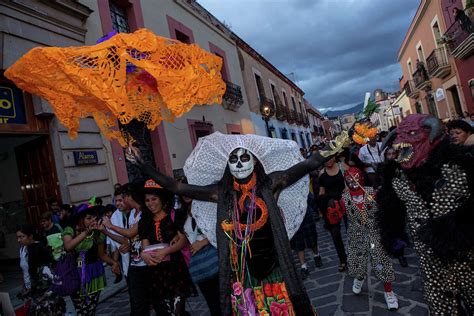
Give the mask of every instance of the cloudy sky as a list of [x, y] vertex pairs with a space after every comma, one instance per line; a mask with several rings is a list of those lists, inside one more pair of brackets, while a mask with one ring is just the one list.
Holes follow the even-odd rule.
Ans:
[[197, 0], [201, 4], [219, 19], [229, 25], [233, 31], [246, 41], [305, 91], [307, 99], [319, 109], [344, 109], [363, 101], [365, 92], [381, 88], [387, 91], [395, 91], [399, 89], [398, 80], [402, 73], [397, 60], [397, 52], [419, 4], [419, 0]]

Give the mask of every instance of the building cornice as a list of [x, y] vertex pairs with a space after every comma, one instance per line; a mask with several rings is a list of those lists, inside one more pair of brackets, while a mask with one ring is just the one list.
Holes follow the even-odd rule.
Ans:
[[289, 85], [294, 89], [302, 96], [304, 95], [304, 91], [300, 88], [292, 81], [287, 77], [266, 59], [254, 49], [246, 42], [234, 33], [232, 33], [238, 47], [240, 48], [272, 72], [277, 76], [283, 81]]
[[78, 16], [83, 21], [85, 21], [93, 11], [88, 7], [74, 0], [39, 0], [39, 1], [64, 12], [72, 16]]
[[404, 54], [408, 44], [411, 40], [415, 31], [416, 30], [428, 7], [431, 2], [431, 0], [421, 0], [420, 4], [414, 17], [410, 24], [410, 26], [399, 49], [397, 56], [397, 61], [400, 62], [402, 54], [403, 55]]
[[215, 17], [206, 9], [194, 0], [174, 0], [174, 2], [208, 26], [217, 34], [226, 40], [230, 43], [235, 46], [235, 42], [233, 40], [231, 36], [232, 33], [229, 29], [225, 24], [221, 22]]
[[[42, 21], [77, 34], [81, 36], [85, 36], [87, 29], [84, 27], [79, 27], [57, 18], [35, 9], [27, 5], [24, 1], [14, 0], [0, 0], [0, 7], [3, 6], [11, 10], [16, 11], [28, 16], [38, 19]], [[72, 0], [50, 0], [52, 1], [41, 0], [41, 2], [53, 8], [60, 10], [65, 13], [71, 15], [71, 17], [75, 17], [83, 23], [84, 23], [89, 16], [94, 11], [83, 5], [78, 3], [72, 3]], [[8, 12], [2, 10], [2, 13], [9, 17]]]
[[202, 6], [198, 2], [194, 0], [173, 0], [176, 2], [184, 6], [185, 5], [198, 15], [205, 21], [215, 28], [224, 35], [234, 41], [236, 45], [255, 59], [298, 92], [302, 96], [304, 95], [304, 91], [300, 88], [292, 81], [282, 73], [273, 65], [266, 59], [261, 55], [247, 43], [236, 34], [230, 30], [228, 26], [218, 20], [215, 16]]

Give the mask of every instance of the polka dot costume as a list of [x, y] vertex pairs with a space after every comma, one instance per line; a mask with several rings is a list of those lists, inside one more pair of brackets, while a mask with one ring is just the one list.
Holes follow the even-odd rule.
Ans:
[[405, 204], [407, 208], [408, 225], [409, 231], [414, 242], [414, 246], [420, 258], [420, 268], [424, 281], [424, 296], [429, 306], [432, 315], [459, 315], [458, 309], [459, 299], [463, 301], [467, 309], [474, 310], [474, 255], [472, 251], [466, 261], [451, 260], [447, 262], [443, 262], [435, 255], [430, 247], [419, 240], [417, 233], [418, 229], [428, 220], [432, 218], [437, 218], [450, 213], [459, 207], [464, 197], [469, 196], [468, 182], [466, 173], [458, 166], [444, 164], [441, 170], [441, 181], [443, 185], [435, 189], [432, 195], [432, 201], [428, 203], [424, 201], [420, 195], [410, 189], [410, 184], [406, 179], [400, 178], [393, 179], [392, 183], [396, 193]]
[[377, 210], [377, 206], [374, 197], [374, 193], [372, 187], [363, 187], [366, 192], [363, 202], [363, 206], [361, 210], [353, 201], [348, 189], [345, 190], [342, 197], [349, 223], [348, 234], [349, 247], [348, 250], [348, 271], [350, 276], [356, 278], [361, 279], [367, 277], [367, 265], [370, 258], [372, 269], [378, 280], [384, 283], [391, 282], [395, 279], [393, 267], [390, 258], [386, 253], [381, 243], [380, 235], [375, 217]]

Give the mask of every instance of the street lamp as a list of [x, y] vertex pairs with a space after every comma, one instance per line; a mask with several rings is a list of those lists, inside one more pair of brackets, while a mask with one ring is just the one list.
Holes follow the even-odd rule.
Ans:
[[260, 111], [262, 115], [262, 120], [266, 121], [265, 122], [267, 135], [268, 137], [272, 137], [269, 127], [268, 123], [270, 119], [274, 114], [274, 109], [271, 103], [269, 101], [271, 100], [266, 100], [266, 98], [263, 98], [261, 101]]

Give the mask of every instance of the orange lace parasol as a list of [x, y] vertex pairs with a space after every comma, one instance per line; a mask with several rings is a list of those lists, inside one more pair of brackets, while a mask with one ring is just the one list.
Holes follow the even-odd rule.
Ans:
[[92, 115], [104, 135], [110, 139], [115, 138], [124, 146], [127, 141], [126, 136], [119, 131], [118, 122], [125, 125], [134, 119], [144, 122], [149, 129], [153, 129], [163, 120], [171, 121], [187, 112], [195, 105], [221, 103], [226, 86], [220, 75], [222, 64], [221, 58], [205, 51], [195, 44], [190, 45], [157, 36], [147, 29], [141, 29], [131, 34], [119, 33], [107, 40], [93, 46], [61, 48], [57, 47], [35, 48], [23, 56], [5, 72], [5, 76], [11, 80], [21, 89], [40, 96], [49, 101], [61, 123], [69, 128], [69, 134], [72, 139], [77, 135], [80, 119]]

